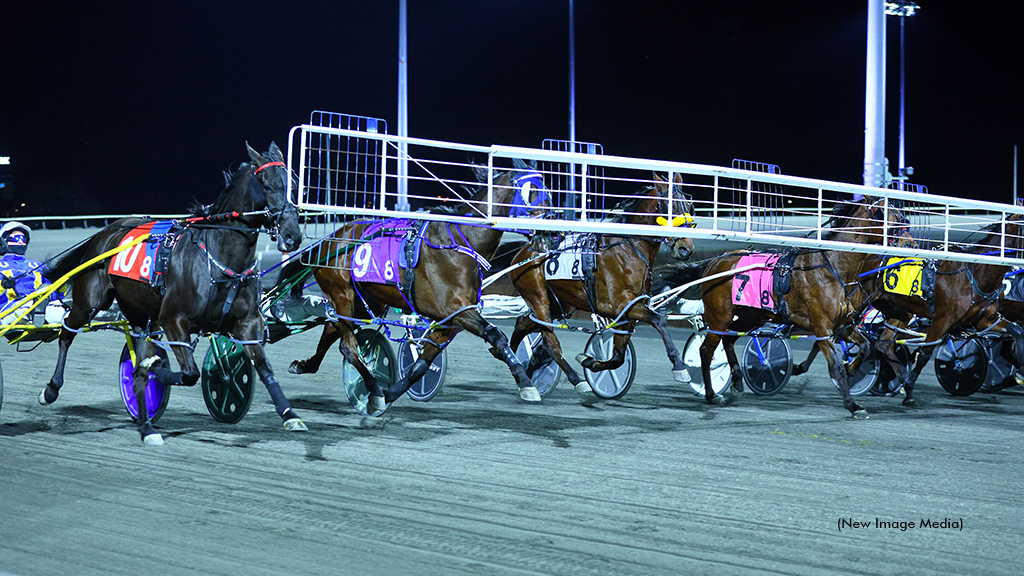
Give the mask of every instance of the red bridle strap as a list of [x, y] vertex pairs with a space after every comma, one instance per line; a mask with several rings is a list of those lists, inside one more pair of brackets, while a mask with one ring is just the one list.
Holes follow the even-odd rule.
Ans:
[[254, 174], [258, 174], [263, 170], [269, 167], [276, 166], [280, 166], [284, 167], [287, 165], [283, 162], [276, 161], [272, 162], [268, 162], [260, 166], [255, 170]]

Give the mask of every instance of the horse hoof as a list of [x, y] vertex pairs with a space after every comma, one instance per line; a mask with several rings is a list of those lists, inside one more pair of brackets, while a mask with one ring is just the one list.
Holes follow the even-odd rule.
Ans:
[[574, 385], [574, 389], [576, 393], [582, 396], [588, 396], [592, 395], [592, 389], [589, 383], [585, 380], [584, 380]]
[[301, 374], [303, 373], [301, 368], [302, 364], [300, 360], [295, 360], [289, 365], [288, 369], [289, 373], [296, 374]]
[[520, 388], [519, 393], [521, 399], [528, 402], [541, 402], [541, 397], [536, 387], [531, 386], [529, 387]]
[[852, 417], [855, 419], [869, 419], [869, 415], [867, 411], [863, 408], [859, 408], [852, 412]]
[[593, 358], [592, 357], [584, 353], [580, 353], [575, 357], [576, 361], [585, 366], [586, 361], [590, 360]]
[[297, 417], [286, 420], [283, 424], [284, 428], [288, 431], [306, 431], [309, 429], [307, 427], [301, 419]]
[[143, 441], [145, 445], [152, 446], [160, 446], [164, 445], [164, 441], [159, 433], [153, 433], [147, 435], [143, 437]]
[[726, 398], [720, 394], [716, 394], [712, 399], [707, 402], [717, 406], [722, 406], [726, 405]]
[[375, 414], [383, 412], [388, 408], [388, 404], [383, 396], [372, 396], [368, 399], [367, 406], [367, 412], [370, 414]]
[[916, 400], [912, 398], [905, 398], [901, 403], [905, 406], [911, 407], [916, 406]]
[[38, 397], [38, 402], [42, 405], [50, 405], [56, 400], [59, 394], [59, 390], [53, 386], [47, 385], [40, 393]]
[[687, 369], [683, 369], [681, 370], [673, 370], [673, 377], [676, 382], [683, 383], [691, 383], [691, 378]]

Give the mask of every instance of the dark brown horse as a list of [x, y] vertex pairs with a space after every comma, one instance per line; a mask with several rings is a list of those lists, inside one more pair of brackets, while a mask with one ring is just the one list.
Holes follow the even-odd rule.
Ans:
[[[812, 333], [818, 339], [817, 345], [829, 363], [831, 376], [842, 396], [844, 405], [855, 417], [867, 416], [866, 412], [849, 393], [847, 371], [834, 347], [836, 335], [848, 333], [867, 296], [856, 279], [868, 254], [856, 252], [828, 250], [799, 250], [791, 266], [791, 285], [787, 294], [774, 296], [782, 299], [784, 313], [733, 304], [732, 275], [706, 282], [702, 285], [705, 321], [709, 331], [700, 349], [706, 399], [709, 403], [724, 404], [724, 397], [714, 394], [710, 370], [712, 357], [718, 345], [722, 341], [732, 372], [732, 382], [737, 392], [742, 392], [742, 375], [734, 348], [737, 331], [747, 331], [769, 322], [792, 325]], [[839, 204], [833, 212], [831, 232], [825, 237], [829, 240], [865, 244], [881, 244], [883, 240], [883, 220], [899, 221], [895, 210], [882, 208], [880, 202]], [[705, 271], [705, 277], [734, 270], [744, 253], [727, 253], [710, 264]]]
[[[528, 304], [532, 314], [517, 318], [510, 344], [514, 350], [528, 333], [538, 331], [542, 332], [546, 348], [578, 392], [589, 396], [591, 388], [563, 357], [559, 341], [552, 327], [552, 318], [568, 318], [577, 310], [589, 311], [617, 322], [613, 340], [613, 355], [605, 361], [599, 361], [583, 353], [575, 358], [586, 368], [594, 372], [618, 368], [625, 360], [624, 350], [637, 321], [650, 323], [661, 335], [676, 378], [680, 382], [686, 368], [668, 332], [665, 317], [651, 310], [648, 305], [652, 281], [652, 269], [662, 243], [666, 239], [640, 236], [621, 236], [598, 234], [595, 239], [595, 264], [592, 276], [582, 280], [568, 279], [547, 279], [545, 272], [547, 261], [558, 256], [556, 251], [547, 256], [535, 246], [528, 244], [513, 258], [513, 265], [524, 262], [528, 264], [510, 271], [509, 275], [515, 288]], [[660, 220], [667, 223], [670, 205], [669, 183], [655, 173], [656, 183], [616, 207], [624, 212], [616, 220], [624, 223], [654, 225]], [[694, 226], [692, 203], [675, 184], [671, 197], [673, 224]], [[672, 240], [672, 250], [677, 259], [685, 259], [692, 253], [694, 246], [691, 238], [680, 237]], [[678, 174], [674, 184], [683, 182]]]
[[[316, 372], [328, 349], [341, 338], [340, 350], [346, 361], [358, 370], [369, 393], [368, 412], [378, 414], [423, 376], [436, 356], [461, 329], [483, 338], [508, 366], [518, 386], [521, 399], [533, 402], [541, 399], [521, 363], [509, 347], [507, 337], [482, 317], [478, 308], [482, 283], [480, 258], [491, 259], [497, 249], [504, 231], [482, 224], [455, 224], [438, 221], [431, 222], [420, 232], [423, 242], [408, 294], [395, 285], [352, 281], [353, 256], [362, 242], [362, 233], [374, 221], [355, 221], [344, 226], [322, 241], [321, 252], [329, 255], [326, 260], [313, 266], [315, 279], [337, 313], [338, 319], [326, 323], [315, 354], [307, 359], [293, 361], [289, 370], [296, 374]], [[389, 388], [384, 390], [359, 357], [354, 329], [372, 316], [380, 318], [390, 306], [418, 314], [441, 324], [427, 335], [426, 345], [411, 369]], [[540, 175], [518, 159], [515, 170], [496, 174], [493, 185], [494, 216], [508, 216], [515, 205], [537, 207], [546, 196]], [[463, 216], [487, 199], [486, 186], [473, 199], [443, 212]]]
[[[885, 272], [878, 272], [874, 277], [876, 289], [871, 304], [884, 314], [890, 327], [882, 333], [875, 346], [889, 362], [897, 376], [893, 389], [903, 388], [905, 395], [903, 405], [915, 405], [914, 386], [923, 368], [931, 358], [936, 345], [940, 344], [953, 329], [968, 327], [999, 333], [1015, 340], [1016, 356], [1014, 364], [1019, 367], [1024, 365], [1024, 330], [999, 314], [999, 297], [1002, 291], [1004, 275], [1010, 270], [1009, 266], [989, 264], [969, 263], [948, 260], [937, 262], [933, 299], [931, 305], [923, 297], [897, 294], [884, 290]], [[1024, 231], [1021, 226], [1022, 215], [1014, 214], [1004, 222], [994, 223], [985, 229], [986, 236], [977, 242], [973, 252], [998, 250], [1001, 242], [1009, 251], [1018, 253], [1024, 248]], [[893, 351], [893, 331], [905, 328], [913, 315], [932, 319], [921, 345], [916, 351], [914, 365], [911, 370], [898, 360]]]
[[[132, 330], [138, 361], [132, 378], [138, 407], [137, 427], [145, 444], [163, 444], [162, 436], [151, 426], [145, 392], [150, 370], [165, 384], [195, 385], [201, 375], [193, 356], [192, 333], [224, 333], [241, 343], [274, 402], [287, 430], [306, 430], [285, 397], [264, 352], [265, 323], [258, 307], [260, 292], [256, 248], [260, 229], [270, 229], [277, 237], [277, 248], [284, 253], [296, 250], [302, 242], [296, 207], [287, 199], [288, 171], [279, 147], [271, 143], [270, 151], [262, 155], [247, 146], [250, 160], [228, 177], [227, 187], [211, 205], [197, 207], [192, 218], [177, 222], [166, 233], [154, 234], [147, 242], [158, 257], [151, 258], [141, 244], [98, 260], [101, 255], [130, 243], [139, 225], [154, 224], [152, 220], [135, 218], [119, 219], [61, 257], [46, 273], [54, 281], [93, 260], [73, 278], [73, 303], [60, 333], [57, 366], [51, 379], [38, 398], [43, 405], [54, 403], [64, 382], [64, 371], [68, 350], [77, 334], [99, 311], [108, 309], [116, 299]], [[137, 268], [147, 274], [146, 269], [162, 270], [163, 282], [140, 281], [110, 273], [115, 268], [126, 270]], [[162, 332], [166, 340], [158, 344], [173, 349], [181, 373], [171, 372], [159, 359], [156, 340]], [[155, 251], [158, 245], [168, 246], [168, 251]], [[166, 266], [158, 264], [166, 257]]]

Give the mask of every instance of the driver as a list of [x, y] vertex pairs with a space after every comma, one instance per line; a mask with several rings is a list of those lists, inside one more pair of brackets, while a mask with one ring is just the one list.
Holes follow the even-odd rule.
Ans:
[[[50, 281], [43, 276], [46, 270], [43, 263], [25, 257], [31, 233], [30, 228], [23, 223], [12, 221], [0, 226], [0, 287], [0, 314], [6, 313], [0, 321], [5, 324], [13, 322], [18, 313], [9, 310], [13, 305], [40, 288], [49, 285]], [[49, 301], [60, 301], [64, 295], [59, 291], [55, 291], [49, 297]], [[26, 302], [22, 307], [30, 307], [32, 303]]]

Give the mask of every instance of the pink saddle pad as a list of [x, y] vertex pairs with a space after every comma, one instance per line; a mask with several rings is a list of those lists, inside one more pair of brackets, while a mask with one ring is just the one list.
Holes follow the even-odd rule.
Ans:
[[735, 269], [742, 269], [755, 264], [759, 267], [737, 273], [733, 276], [732, 291], [732, 300], [735, 305], [746, 306], [770, 310], [775, 310], [775, 306], [773, 290], [773, 280], [774, 268], [781, 255], [773, 254], [756, 253], [740, 257]]

